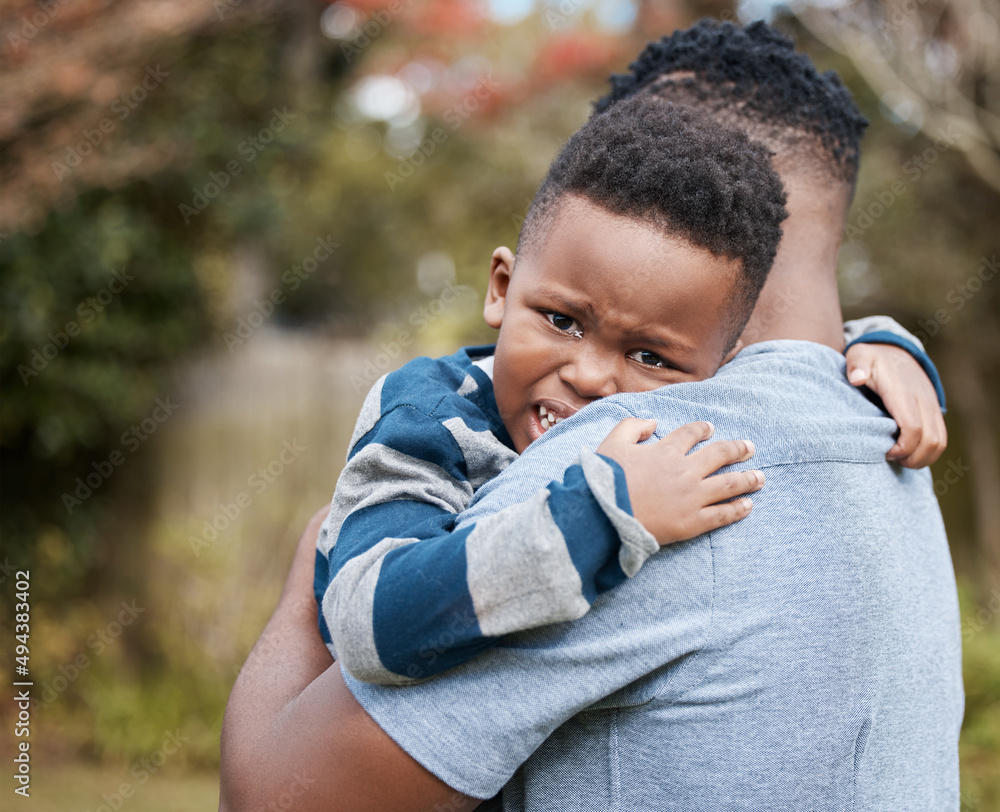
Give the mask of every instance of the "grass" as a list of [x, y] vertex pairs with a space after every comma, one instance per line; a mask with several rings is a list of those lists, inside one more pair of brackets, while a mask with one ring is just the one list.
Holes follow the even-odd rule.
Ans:
[[103, 768], [85, 764], [40, 764], [33, 771], [30, 798], [24, 807], [35, 812], [148, 812], [199, 812], [218, 809], [218, 775], [213, 773], [185, 773], [183, 769], [170, 770], [169, 764], [157, 773], [149, 775], [142, 782], [143, 774], [131, 775], [128, 770]]

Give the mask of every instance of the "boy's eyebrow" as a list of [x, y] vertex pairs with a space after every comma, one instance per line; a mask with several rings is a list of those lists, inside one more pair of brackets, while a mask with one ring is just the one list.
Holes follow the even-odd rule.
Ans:
[[[546, 297], [555, 300], [559, 306], [571, 312], [584, 313], [594, 324], [599, 324], [601, 320], [593, 306], [588, 302], [579, 302], [558, 291], [547, 289], [542, 292]], [[648, 333], [644, 334], [635, 333], [635, 341], [647, 344], [672, 352], [691, 354], [695, 352], [695, 348], [689, 343], [677, 338], [663, 338]]]
[[564, 294], [554, 290], [543, 290], [542, 293], [548, 298], [556, 300], [561, 307], [573, 312], [582, 313], [587, 316], [590, 320], [596, 324], [601, 321], [594, 307], [588, 302], [582, 302], [574, 300]]
[[637, 337], [637, 341], [659, 347], [663, 348], [672, 352], [678, 352], [690, 354], [694, 352], [695, 348], [686, 342], [678, 339], [673, 339], [661, 338], [650, 334], [646, 334]]

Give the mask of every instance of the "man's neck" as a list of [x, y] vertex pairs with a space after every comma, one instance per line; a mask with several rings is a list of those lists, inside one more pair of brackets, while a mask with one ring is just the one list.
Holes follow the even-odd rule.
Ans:
[[783, 235], [775, 261], [750, 320], [741, 337], [744, 345], [770, 340], [783, 339], [803, 340], [823, 344], [840, 352], [844, 349], [843, 329], [836, 275], [837, 255], [841, 239], [844, 214], [841, 199], [836, 195], [828, 197], [817, 195], [815, 186], [804, 187], [786, 182], [790, 217], [782, 224]]

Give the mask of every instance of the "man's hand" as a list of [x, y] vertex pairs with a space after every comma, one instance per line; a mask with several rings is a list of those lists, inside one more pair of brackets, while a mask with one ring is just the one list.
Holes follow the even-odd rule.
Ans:
[[932, 464], [940, 457], [947, 445], [947, 432], [936, 393], [930, 379], [911, 354], [901, 348], [888, 344], [860, 343], [851, 346], [846, 352], [848, 381], [857, 387], [866, 386], [881, 398], [886, 410], [899, 426], [900, 432], [896, 443], [887, 453], [887, 460], [898, 462], [905, 467], [919, 468]]
[[636, 445], [652, 436], [657, 421], [629, 418], [618, 424], [596, 450], [619, 463], [625, 473], [633, 514], [662, 545], [691, 538], [737, 521], [748, 515], [752, 507], [751, 499], [744, 498], [721, 504], [717, 503], [738, 495], [759, 490], [764, 485], [764, 474], [760, 471], [733, 472], [711, 476], [722, 467], [749, 459], [754, 454], [754, 445], [748, 441], [720, 441], [688, 454], [694, 446], [712, 436], [714, 429], [707, 421], [685, 424], [654, 444]]

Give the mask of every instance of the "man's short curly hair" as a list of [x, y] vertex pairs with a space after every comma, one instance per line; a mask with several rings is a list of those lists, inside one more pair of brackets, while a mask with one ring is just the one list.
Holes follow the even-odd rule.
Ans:
[[744, 27], [705, 18], [688, 29], [649, 43], [630, 67], [630, 73], [611, 76], [612, 91], [594, 104], [597, 113], [622, 100], [643, 93], [704, 111], [718, 122], [743, 129], [754, 139], [763, 141], [775, 152], [780, 165], [785, 165], [786, 152], [796, 167], [820, 173], [853, 186], [858, 167], [860, 139], [868, 123], [856, 107], [849, 92], [832, 70], [820, 75], [807, 55], [796, 53], [793, 41], [761, 21]]
[[667, 103], [651, 105], [645, 99], [627, 99], [590, 118], [558, 154], [531, 205], [523, 225], [518, 245], [519, 257], [531, 251], [544, 236], [567, 196], [579, 196], [610, 212], [638, 221], [726, 258], [740, 261], [741, 270], [736, 281], [727, 350], [733, 346], [747, 322], [775, 257], [786, 212], [784, 190], [765, 146], [753, 142], [740, 130], [721, 127], [692, 110]]

